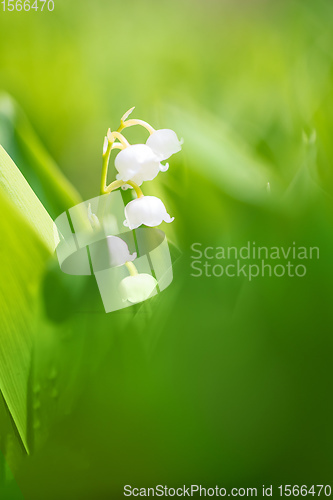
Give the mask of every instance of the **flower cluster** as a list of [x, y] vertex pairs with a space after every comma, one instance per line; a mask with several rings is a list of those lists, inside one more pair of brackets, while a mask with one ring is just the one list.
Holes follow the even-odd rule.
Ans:
[[[169, 167], [168, 163], [162, 163], [181, 150], [182, 142], [178, 138], [175, 132], [169, 129], [156, 130], [143, 120], [127, 119], [135, 108], [131, 108], [122, 118], [118, 130], [113, 132], [109, 129], [104, 141], [103, 152], [103, 163], [101, 185], [101, 194], [106, 194], [120, 188], [125, 189], [132, 188], [135, 192], [137, 197], [128, 203], [125, 208], [125, 218], [124, 225], [132, 230], [137, 228], [143, 224], [150, 227], [159, 226], [163, 221], [170, 223], [175, 219], [169, 215], [162, 201], [156, 196], [144, 196], [140, 187], [143, 182], [153, 180], [161, 172], [166, 172]], [[130, 255], [126, 243], [118, 237], [108, 237], [108, 245], [110, 257], [110, 263], [115, 266], [126, 265], [130, 275], [122, 280], [119, 287], [120, 296], [123, 300], [133, 304], [147, 299], [155, 292], [158, 283], [151, 275], [143, 273], [139, 274], [133, 262], [137, 254]], [[149, 136], [145, 144], [130, 144], [121, 132], [125, 129], [138, 124], [148, 130]], [[115, 181], [107, 186], [107, 173], [111, 152], [115, 149], [120, 150], [115, 159], [115, 167], [118, 173]], [[98, 220], [89, 208], [88, 215], [89, 220], [93, 228], [98, 228]]]
[[[156, 130], [143, 120], [127, 119], [134, 108], [132, 108], [122, 117], [120, 125], [117, 131], [113, 132], [109, 129], [104, 141], [103, 154], [103, 166], [101, 188], [101, 194], [108, 193], [118, 188], [133, 188], [137, 194], [137, 198], [129, 203], [125, 208], [125, 225], [133, 230], [143, 224], [152, 227], [157, 226], [164, 221], [168, 223], [172, 222], [174, 218], [170, 217], [163, 203], [159, 198], [152, 196], [144, 196], [140, 187], [144, 181], [151, 181], [161, 172], [168, 171], [169, 163], [162, 163], [181, 150], [182, 143], [178, 138], [175, 132], [169, 129]], [[149, 136], [145, 144], [138, 144], [130, 145], [121, 132], [126, 128], [135, 125], [141, 125], [149, 131]], [[120, 150], [115, 159], [115, 167], [118, 173], [115, 181], [108, 186], [106, 184], [108, 166], [111, 152], [114, 148]]]

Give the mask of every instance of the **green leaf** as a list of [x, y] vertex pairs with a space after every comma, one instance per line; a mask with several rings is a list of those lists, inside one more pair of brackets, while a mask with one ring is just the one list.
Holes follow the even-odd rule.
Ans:
[[[12, 479], [12, 473], [16, 472], [21, 464], [22, 460], [26, 453], [21, 439], [18, 439], [17, 430], [4, 399], [0, 392], [0, 427], [1, 431], [0, 440], [0, 498], [8, 498], [1, 495], [2, 491], [1, 489], [2, 485], [6, 485]], [[6, 458], [5, 460], [4, 454]]]
[[28, 381], [33, 340], [34, 323], [36, 318], [37, 300], [40, 281], [46, 263], [54, 249], [53, 222], [49, 215], [18, 169], [2, 147], [0, 147], [0, 232], [1, 236], [0, 245], [0, 270], [1, 274], [0, 283], [0, 389], [18, 433], [27, 452], [28, 452], [27, 422], [27, 409]]
[[27, 117], [17, 103], [7, 94], [0, 94], [0, 142], [13, 159], [19, 166], [21, 171], [31, 187], [49, 213], [54, 219], [64, 211], [82, 201], [77, 191], [61, 171], [45, 149], [32, 127]]
[[38, 236], [46, 247], [51, 251], [54, 251], [53, 221], [15, 164], [3, 148], [4, 147], [0, 146], [0, 193], [7, 198], [8, 202], [13, 204], [16, 210], [23, 218]]

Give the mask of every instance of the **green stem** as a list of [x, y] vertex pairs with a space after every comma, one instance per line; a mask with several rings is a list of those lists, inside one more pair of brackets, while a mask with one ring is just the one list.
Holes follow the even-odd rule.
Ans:
[[[108, 168], [111, 152], [113, 148], [117, 148], [122, 149], [123, 145], [124, 144], [119, 145], [114, 143], [114, 141], [110, 140], [109, 133], [107, 135], [108, 145], [106, 150], [104, 154], [103, 153], [102, 173], [101, 177], [100, 194], [102, 195], [107, 193], [106, 188], [107, 190], [107, 178]], [[116, 133], [119, 134], [123, 128], [121, 123]], [[110, 132], [111, 137], [112, 137], [112, 133]], [[126, 142], [127, 142], [125, 138], [124, 138]]]
[[128, 262], [125, 263], [125, 265], [127, 268], [131, 276], [135, 276], [138, 275], [138, 272], [133, 262], [128, 261]]
[[109, 193], [122, 186], [126, 184], [130, 185], [134, 189], [136, 193], [138, 198], [140, 198], [144, 196], [142, 191], [140, 187], [134, 182], [129, 180], [129, 181], [118, 180], [113, 182], [108, 186], [106, 187], [103, 194]]
[[[108, 144], [107, 148], [103, 156], [102, 173], [101, 177], [100, 194], [104, 194], [108, 193], [124, 184], [128, 184], [132, 186], [135, 190], [138, 198], [142, 197], [143, 193], [137, 184], [131, 181], [124, 182], [122, 181], [116, 181], [107, 186], [107, 179], [108, 167], [111, 153], [112, 149], [117, 147], [121, 149], [130, 145], [129, 144], [125, 137], [120, 132], [125, 128], [130, 127], [136, 125], [141, 125], [149, 131], [150, 135], [154, 133], [155, 129], [146, 122], [138, 119], [126, 120], [121, 119], [120, 125], [116, 132], [113, 132], [109, 129], [107, 136]], [[116, 137], [121, 143], [121, 145], [113, 142]], [[129, 115], [127, 113], [131, 112], [134, 108], [133, 108], [123, 116]], [[120, 182], [123, 184], [118, 184]]]
[[101, 178], [100, 193], [102, 195], [106, 193], [107, 174], [110, 156], [112, 149], [112, 143], [108, 142], [108, 145], [106, 151], [103, 155], [102, 172]]

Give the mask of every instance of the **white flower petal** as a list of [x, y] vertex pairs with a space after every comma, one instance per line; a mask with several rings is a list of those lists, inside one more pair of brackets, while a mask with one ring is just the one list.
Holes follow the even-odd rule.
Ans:
[[168, 223], [169, 223], [173, 222], [174, 218], [175, 217], [171, 217], [167, 212], [166, 215], [165, 215], [163, 220]]
[[134, 304], [141, 302], [148, 299], [152, 294], [156, 288], [157, 284], [158, 284], [155, 278], [148, 274], [143, 273], [133, 276], [129, 276], [125, 278], [120, 282], [119, 289], [121, 297], [123, 301], [128, 301]]
[[166, 172], [169, 168], [169, 163], [167, 163], [164, 165], [161, 164], [160, 170], [163, 172]]
[[108, 251], [109, 263], [110, 267], [117, 267], [123, 265], [127, 262], [131, 262], [137, 257], [137, 253], [130, 254], [128, 247], [125, 241], [118, 237], [114, 236], [107, 236], [106, 240], [107, 240]]
[[162, 161], [167, 159], [174, 154], [180, 151], [182, 143], [178, 138], [175, 132], [169, 129], [161, 129], [155, 131], [148, 139], [146, 143], [159, 158]]
[[159, 198], [152, 196], [143, 196], [128, 203], [125, 208], [125, 214], [126, 220], [124, 224], [133, 230], [143, 224], [147, 226], [154, 227], [160, 225], [164, 221], [168, 223], [172, 222], [174, 219], [167, 212], [163, 203]]
[[131, 180], [139, 185], [141, 185], [143, 181], [151, 180], [155, 178], [161, 169], [160, 161], [150, 148], [144, 144], [136, 144], [127, 147], [118, 154], [115, 160], [115, 166], [119, 174], [119, 178], [125, 181]]

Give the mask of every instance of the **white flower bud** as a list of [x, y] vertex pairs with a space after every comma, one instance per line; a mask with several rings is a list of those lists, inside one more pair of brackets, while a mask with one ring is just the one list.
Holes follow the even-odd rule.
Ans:
[[154, 154], [150, 147], [144, 144], [136, 144], [127, 147], [118, 154], [115, 160], [115, 166], [118, 172], [117, 179], [125, 181], [132, 181], [139, 185], [141, 185], [143, 181], [151, 180], [156, 177], [160, 170], [165, 171], [168, 167], [163, 166], [160, 162], [159, 158]]
[[134, 276], [129, 276], [125, 278], [120, 282], [119, 289], [121, 297], [124, 302], [128, 301], [134, 304], [141, 302], [149, 298], [155, 290], [157, 285], [157, 280], [150, 275], [142, 273]]
[[171, 156], [181, 150], [182, 142], [183, 141], [179, 141], [177, 136], [175, 132], [169, 129], [161, 129], [155, 131], [148, 139], [146, 143], [161, 161], [168, 159]]
[[135, 108], [135, 106], [131, 108], [122, 116], [121, 121], [122, 122], [124, 122], [134, 110]]
[[166, 209], [163, 203], [159, 198], [152, 196], [143, 196], [128, 203], [125, 208], [125, 215], [126, 219], [123, 224], [132, 230], [137, 228], [142, 224], [152, 227], [157, 226], [162, 223], [162, 221], [169, 223], [173, 221], [174, 217], [171, 218]]
[[103, 155], [105, 155], [107, 151], [108, 145], [109, 142], [107, 137], [104, 138], [103, 149]]
[[99, 229], [100, 227], [100, 223], [98, 217], [97, 218], [96, 214], [92, 213], [91, 203], [89, 203], [87, 212], [89, 221], [93, 229]]

